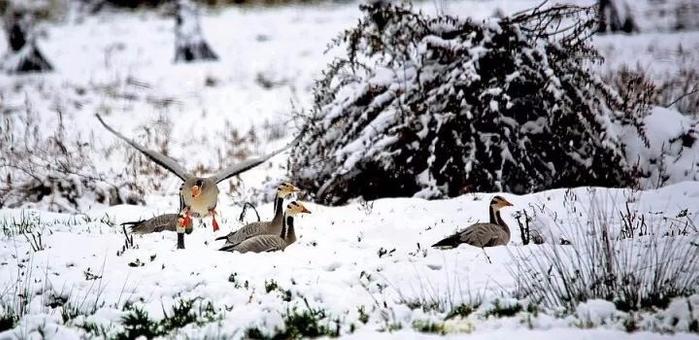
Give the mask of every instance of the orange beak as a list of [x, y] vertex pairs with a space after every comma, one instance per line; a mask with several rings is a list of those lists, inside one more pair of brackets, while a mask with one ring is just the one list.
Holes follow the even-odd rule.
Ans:
[[311, 214], [311, 211], [306, 208], [305, 206], [301, 206], [302, 210], [299, 212], [304, 213], [306, 213]]
[[201, 188], [199, 186], [195, 185], [193, 187], [192, 185], [191, 192], [192, 198], [197, 198], [201, 193]]
[[503, 199], [503, 204], [502, 206], [504, 207], [509, 206], [513, 206], [513, 204], [508, 201], [507, 201]]

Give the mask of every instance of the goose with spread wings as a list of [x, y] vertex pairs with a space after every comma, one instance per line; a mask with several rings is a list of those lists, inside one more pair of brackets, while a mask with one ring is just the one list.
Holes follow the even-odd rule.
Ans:
[[251, 158], [223, 169], [209, 177], [198, 177], [189, 172], [181, 165], [171, 158], [156, 151], [148, 149], [123, 135], [105, 123], [101, 116], [97, 114], [97, 118], [106, 129], [142, 153], [154, 162], [168, 170], [184, 181], [180, 188], [180, 211], [179, 226], [184, 227], [191, 225], [192, 217], [202, 218], [208, 215], [212, 215], [212, 226], [214, 231], [220, 230], [216, 219], [216, 207], [219, 190], [216, 184], [257, 166], [286, 149], [285, 147], [261, 157]]

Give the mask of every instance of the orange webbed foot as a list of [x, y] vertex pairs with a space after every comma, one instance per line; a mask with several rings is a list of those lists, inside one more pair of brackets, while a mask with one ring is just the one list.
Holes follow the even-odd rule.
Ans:
[[216, 213], [214, 209], [210, 210], [212, 217], [212, 227], [214, 232], [218, 231], [220, 229], [219, 226], [219, 225], [216, 219]]
[[188, 228], [191, 229], [192, 227], [192, 219], [188, 212], [187, 211], [184, 215], [180, 215], [178, 219], [178, 228], [182, 228], [184, 229]]

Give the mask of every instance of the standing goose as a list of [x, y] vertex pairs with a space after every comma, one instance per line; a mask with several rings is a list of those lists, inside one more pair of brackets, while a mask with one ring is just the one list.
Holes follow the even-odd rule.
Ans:
[[470, 226], [464, 230], [446, 238], [436, 243], [432, 247], [447, 249], [456, 247], [460, 244], [464, 243], [483, 248], [502, 245], [506, 245], [509, 241], [511, 236], [510, 230], [500, 216], [500, 209], [513, 205], [505, 199], [499, 196], [494, 196], [489, 205], [490, 219], [490, 223], [477, 223]]
[[237, 251], [241, 253], [252, 252], [256, 253], [283, 250], [296, 241], [296, 236], [294, 226], [294, 217], [300, 214], [307, 213], [311, 213], [308, 209], [299, 202], [293, 201], [288, 205], [283, 217], [282, 228], [279, 235], [258, 235], [247, 239], [236, 245], [226, 245], [218, 250], [223, 251]]
[[279, 235], [283, 226], [283, 200], [292, 194], [299, 191], [299, 189], [290, 183], [283, 183], [278, 186], [276, 197], [274, 203], [274, 216], [271, 221], [259, 222], [255, 222], [248, 224], [237, 230], [228, 234], [228, 235], [217, 238], [216, 240], [226, 239], [225, 247], [230, 247], [238, 244], [249, 238], [260, 235]]
[[184, 228], [190, 225], [192, 216], [201, 218], [210, 215], [212, 216], [212, 226], [214, 231], [218, 230], [219, 226], [216, 220], [215, 211], [219, 191], [217, 187], [217, 183], [246, 171], [264, 162], [285, 149], [285, 147], [262, 157], [249, 159], [221, 170], [212, 176], [204, 178], [192, 175], [173, 159], [158, 152], [146, 148], [126, 137], [106, 124], [97, 113], [97, 118], [105, 128], [161, 166], [170, 171], [184, 181], [180, 188], [180, 216], [177, 227]]

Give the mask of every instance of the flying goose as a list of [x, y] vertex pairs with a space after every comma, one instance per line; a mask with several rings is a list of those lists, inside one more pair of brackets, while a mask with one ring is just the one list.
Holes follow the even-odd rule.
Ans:
[[219, 226], [216, 220], [216, 208], [218, 193], [217, 183], [246, 171], [264, 162], [285, 149], [285, 147], [259, 158], [251, 158], [223, 169], [212, 176], [203, 178], [195, 176], [187, 171], [173, 159], [156, 151], [150, 150], [138, 144], [107, 125], [98, 113], [96, 115], [99, 121], [106, 129], [145, 155], [153, 161], [171, 172], [184, 181], [180, 188], [180, 217], [178, 221], [178, 227], [190, 226], [192, 216], [201, 218], [210, 215], [212, 216], [212, 226], [214, 231], [218, 230]]
[[464, 243], [483, 248], [502, 245], [506, 245], [509, 241], [511, 236], [511, 232], [506, 224], [502, 219], [500, 215], [500, 209], [513, 205], [501, 196], [494, 196], [491, 201], [489, 206], [490, 218], [490, 223], [477, 223], [470, 226], [464, 230], [446, 238], [436, 243], [432, 247], [447, 249], [456, 247], [460, 244]]
[[282, 250], [296, 241], [296, 236], [294, 226], [294, 217], [300, 214], [307, 213], [311, 213], [308, 209], [299, 202], [293, 201], [288, 205], [283, 217], [282, 229], [278, 235], [258, 235], [247, 239], [236, 245], [226, 245], [218, 250], [223, 251], [237, 251], [241, 253], [252, 252], [258, 253], [261, 252], [268, 252]]
[[216, 240], [226, 239], [225, 247], [230, 247], [238, 244], [249, 238], [260, 235], [279, 235], [282, 229], [283, 223], [283, 200], [294, 193], [299, 191], [299, 189], [290, 183], [283, 183], [278, 186], [276, 197], [274, 203], [274, 216], [271, 221], [257, 222], [250, 223], [235, 231], [228, 234], [228, 235], [217, 238]]

